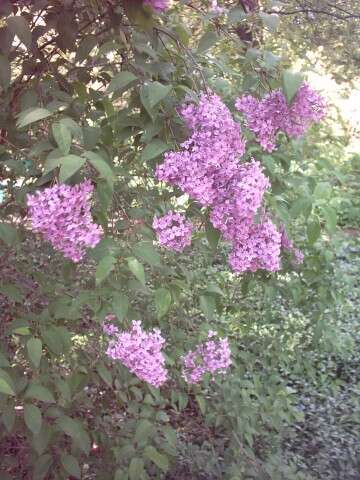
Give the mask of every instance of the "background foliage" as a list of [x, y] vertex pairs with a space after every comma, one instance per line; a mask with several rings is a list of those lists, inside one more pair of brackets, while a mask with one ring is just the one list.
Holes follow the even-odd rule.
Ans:
[[[247, 154], [261, 160], [273, 185], [266, 202], [277, 220], [285, 224], [290, 235], [306, 254], [303, 267], [295, 269], [286, 258], [279, 274], [249, 273], [235, 277], [226, 263], [226, 248], [209, 224], [204, 211], [174, 190], [161, 187], [154, 181], [154, 169], [164, 152], [177, 146], [187, 135], [175, 109], [186, 95], [195, 96], [206, 87], [215, 90], [233, 110], [234, 99], [243, 92], [259, 94], [284, 85], [283, 71], [304, 51], [318, 43], [311, 23], [302, 20], [303, 12], [291, 16], [291, 2], [268, 2], [250, 9], [242, 2], [225, 2], [227, 14], [211, 13], [206, 2], [177, 2], [164, 16], [154, 16], [137, 1], [1, 1], [0, 40], [0, 227], [1, 309], [0, 340], [1, 478], [90, 478], [135, 480], [149, 478], [263, 479], [358, 478], [359, 370], [356, 361], [359, 347], [357, 259], [359, 241], [345, 239], [337, 230], [337, 222], [353, 234], [358, 232], [359, 206], [354, 197], [359, 175], [359, 158], [347, 148], [352, 136], [346, 124], [335, 130], [342, 121], [334, 108], [324, 124], [315, 127], [307, 138], [297, 142], [283, 138], [276, 152], [265, 154], [249, 135]], [[26, 194], [58, 182], [77, 183], [85, 176], [92, 179], [96, 189], [93, 213], [107, 235], [80, 265], [75, 266], [30, 232], [26, 218]], [[159, 391], [141, 382], [120, 365], [107, 361], [101, 325], [105, 315], [114, 311], [123, 329], [134, 319], [141, 319], [146, 327], [159, 326], [167, 338], [167, 360], [174, 373], [170, 382]], [[181, 354], [204, 338], [210, 326], [231, 339], [234, 366], [227, 378], [189, 388], [178, 374]], [[184, 210], [199, 228], [190, 251], [180, 255], [157, 249], [150, 226], [154, 215], [172, 207]], [[323, 34], [339, 27], [330, 15], [314, 13]], [[327, 45], [322, 60], [343, 75], [343, 64]], [[283, 56], [282, 41], [292, 42], [300, 35], [303, 41]], [[337, 39], [353, 52], [344, 35]]]

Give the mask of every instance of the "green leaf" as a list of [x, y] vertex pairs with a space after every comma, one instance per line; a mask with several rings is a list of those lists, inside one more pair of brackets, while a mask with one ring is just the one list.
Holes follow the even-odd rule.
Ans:
[[199, 406], [200, 410], [203, 416], [206, 412], [206, 403], [204, 397], [200, 395], [196, 395], [196, 400]]
[[16, 228], [11, 225], [7, 223], [0, 223], [0, 238], [3, 242], [9, 246], [13, 246], [17, 239], [17, 232]]
[[116, 261], [116, 259], [112, 256], [109, 255], [102, 258], [99, 263], [96, 270], [96, 284], [98, 285], [104, 281], [109, 275], [114, 268]]
[[118, 293], [113, 299], [112, 304], [112, 308], [114, 312], [114, 313], [118, 318], [121, 321], [125, 318], [128, 311], [129, 305], [129, 301], [127, 296], [121, 293]]
[[151, 118], [155, 119], [155, 112], [153, 111], [154, 107], [170, 93], [172, 89], [172, 85], [164, 85], [158, 82], [151, 82], [153, 83], [148, 83], [141, 87], [140, 92], [140, 98], [143, 105], [146, 110]]
[[128, 86], [131, 83], [138, 79], [137, 78], [133, 73], [126, 71], [122, 71], [115, 75], [112, 79], [110, 83], [106, 92], [107, 93], [111, 93], [124, 88]]
[[149, 420], [145, 419], [140, 419], [137, 423], [135, 435], [135, 441], [138, 443], [142, 442], [146, 442], [148, 438], [154, 434], [154, 426]]
[[52, 130], [54, 138], [60, 150], [63, 154], [63, 155], [67, 155], [69, 152], [71, 147], [72, 137], [71, 132], [68, 128], [64, 123], [60, 122], [61, 123], [54, 123], [52, 126]]
[[200, 39], [197, 51], [199, 53], [203, 53], [212, 47], [217, 42], [219, 37], [218, 36], [214, 31], [210, 30], [205, 33]]
[[216, 250], [217, 247], [219, 242], [220, 236], [220, 232], [216, 229], [213, 226], [210, 222], [206, 222], [206, 236], [209, 244], [212, 250]]
[[201, 295], [200, 298], [200, 307], [207, 319], [213, 320], [216, 307], [216, 303], [214, 298], [212, 297], [214, 296], [206, 295]]
[[161, 266], [161, 258], [159, 254], [150, 241], [142, 241], [135, 245], [133, 249], [134, 254], [138, 257], [146, 262], [152, 266]]
[[90, 36], [85, 36], [81, 41], [76, 51], [75, 61], [80, 63], [89, 57], [90, 54], [94, 47], [98, 45], [98, 40], [96, 36], [92, 36], [88, 35]]
[[5, 427], [8, 432], [11, 433], [14, 427], [16, 418], [15, 409], [15, 405], [11, 403], [6, 406], [7, 407], [2, 407], [3, 415], [2, 413], [1, 420]]
[[24, 416], [25, 424], [34, 435], [38, 435], [40, 432], [42, 424], [42, 417], [40, 409], [37, 406], [33, 405], [26, 404], [24, 408]]
[[321, 232], [321, 227], [319, 221], [315, 219], [308, 223], [307, 228], [307, 234], [308, 240], [310, 244], [314, 244], [319, 237]]
[[169, 462], [167, 458], [167, 457], [162, 454], [159, 453], [157, 449], [156, 449], [152, 446], [147, 446], [144, 450], [144, 456], [148, 458], [150, 460], [158, 467], [163, 471], [166, 473], [169, 467]]
[[35, 367], [35, 368], [39, 368], [42, 354], [42, 343], [40, 339], [36, 338], [32, 338], [28, 340], [27, 345], [27, 349], [28, 355], [32, 363]]
[[70, 417], [64, 415], [57, 419], [57, 424], [60, 429], [67, 435], [71, 437], [75, 444], [87, 455], [88, 455], [90, 451], [91, 445], [90, 439], [87, 433], [84, 429], [80, 422], [75, 420]]
[[279, 23], [280, 20], [278, 15], [274, 14], [269, 14], [262, 12], [260, 12], [260, 19], [261, 17], [263, 23], [271, 32], [275, 32], [277, 30]]
[[23, 301], [24, 297], [24, 295], [18, 288], [11, 284], [0, 284], [0, 293], [6, 296], [19, 303]]
[[15, 395], [15, 393], [11, 386], [9, 384], [7, 380], [1, 376], [1, 372], [0, 374], [0, 393], [8, 395]]
[[34, 384], [30, 385], [25, 394], [26, 399], [27, 398], [31, 398], [42, 401], [46, 403], [55, 403], [55, 399], [52, 393], [45, 387], [41, 385], [32, 383]]
[[290, 70], [285, 70], [282, 75], [282, 86], [287, 102], [290, 104], [294, 98], [298, 90], [303, 82], [303, 78], [301, 74], [297, 72], [294, 72]]
[[99, 172], [101, 178], [105, 179], [112, 188], [115, 180], [115, 176], [113, 171], [110, 166], [101, 156], [93, 152], [88, 151], [84, 152], [85, 156], [96, 170]]
[[33, 480], [43, 480], [46, 475], [48, 472], [53, 462], [53, 457], [49, 454], [45, 454], [38, 458], [36, 461], [35, 467], [33, 475]]
[[73, 477], [80, 479], [81, 479], [81, 470], [79, 464], [77, 460], [74, 456], [70, 455], [62, 455], [61, 458], [61, 462], [64, 469], [67, 473]]
[[23, 43], [29, 50], [32, 44], [32, 34], [29, 25], [24, 17], [20, 16], [12, 16], [7, 19], [7, 24], [10, 31], [19, 38], [22, 43]]
[[157, 157], [166, 151], [170, 149], [170, 146], [169, 146], [164, 142], [158, 139], [154, 139], [147, 145], [146, 146], [142, 152], [141, 157], [142, 161], [147, 161]]
[[43, 108], [36, 107], [34, 108], [30, 108], [22, 112], [18, 115], [17, 127], [22, 128], [26, 126], [36, 122], [44, 119], [54, 114], [48, 110]]
[[5, 90], [7, 90], [10, 85], [11, 79], [11, 68], [9, 60], [4, 56], [0, 54], [0, 86]]
[[131, 257], [127, 259], [129, 269], [139, 281], [144, 287], [146, 282], [145, 277], [145, 273], [143, 265], [135, 258]]
[[301, 197], [295, 201], [292, 205], [290, 209], [290, 213], [293, 218], [297, 218], [298, 217], [302, 214], [306, 217], [308, 217], [311, 212], [312, 205], [312, 201], [310, 197]]
[[326, 224], [326, 228], [330, 233], [334, 233], [336, 231], [337, 221], [337, 214], [336, 210], [332, 207], [328, 206], [323, 206], [321, 207], [325, 220]]
[[314, 196], [319, 199], [326, 199], [330, 197], [332, 192], [332, 188], [329, 182], [319, 182], [316, 186], [314, 190]]
[[110, 387], [112, 386], [112, 377], [111, 373], [105, 366], [102, 362], [97, 366], [97, 371], [100, 376], [105, 383]]
[[61, 183], [65, 182], [68, 179], [78, 171], [84, 165], [86, 160], [80, 156], [70, 154], [59, 159], [60, 167], [59, 179]]
[[0, 351], [0, 368], [6, 368], [10, 366], [10, 364], [8, 360], [4, 354]]
[[131, 459], [129, 467], [129, 479], [132, 480], [137, 480], [141, 479], [144, 473], [144, 463], [142, 459], [135, 457]]
[[165, 288], [158, 288], [155, 292], [155, 302], [158, 318], [162, 318], [168, 312], [171, 305], [172, 299], [170, 291]]

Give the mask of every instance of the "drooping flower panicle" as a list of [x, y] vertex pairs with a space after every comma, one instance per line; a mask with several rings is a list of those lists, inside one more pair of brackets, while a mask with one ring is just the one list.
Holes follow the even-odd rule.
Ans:
[[[132, 327], [129, 331], [121, 332], [116, 326], [106, 323], [103, 328], [104, 332], [109, 336], [109, 344], [106, 352], [108, 356], [114, 360], [118, 360], [140, 379], [156, 387], [161, 386], [167, 379], [167, 371], [165, 367], [165, 359], [162, 352], [165, 342], [159, 329], [154, 329], [149, 332], [144, 331], [141, 326], [141, 321], [132, 321]], [[106, 320], [111, 321], [114, 317], [109, 315]]]
[[227, 338], [215, 339], [216, 333], [217, 332], [209, 331], [207, 341], [198, 345], [194, 351], [190, 351], [182, 358], [183, 364], [182, 375], [186, 382], [190, 384], [195, 384], [200, 383], [205, 375], [209, 373], [213, 376], [217, 373], [225, 373], [231, 364], [231, 353]]
[[323, 97], [310, 87], [305, 81], [298, 91], [292, 103], [288, 104], [282, 90], [277, 90], [270, 93], [260, 100], [250, 95], [246, 95], [238, 98], [235, 105], [238, 110], [244, 114], [248, 128], [255, 134], [257, 140], [264, 150], [271, 152], [276, 148], [276, 137], [278, 132], [282, 131], [290, 137], [297, 138], [303, 135], [312, 123], [318, 122], [326, 115], [326, 103]]
[[223, 235], [226, 240], [232, 243], [232, 253], [230, 257], [230, 263], [234, 271], [239, 272], [261, 268], [273, 271], [279, 268], [280, 238], [274, 225], [267, 218], [259, 225], [255, 225], [255, 217], [262, 203], [264, 194], [270, 184], [259, 163], [253, 160], [240, 165], [239, 158], [245, 153], [245, 144], [241, 136], [240, 125], [235, 122], [229, 110], [217, 95], [203, 93], [198, 104], [188, 103], [180, 109], [180, 114], [191, 133], [189, 139], [184, 142], [180, 151], [166, 153], [162, 164], [157, 167], [156, 177], [178, 187], [203, 206], [210, 207], [210, 221]]
[[55, 249], [63, 253], [66, 258], [69, 258], [75, 262], [79, 262], [84, 256], [87, 248], [94, 248], [101, 239], [102, 233], [100, 226], [94, 223], [91, 214], [91, 209], [90, 198], [93, 191], [93, 187], [90, 180], [86, 180], [79, 184], [74, 186], [62, 184], [47, 188], [32, 195], [28, 195], [27, 200], [29, 211], [28, 211], [32, 229], [37, 232], [41, 233], [45, 239], [51, 243]]
[[192, 223], [186, 220], [186, 217], [182, 214], [170, 211], [167, 214], [161, 217], [155, 217], [153, 223], [153, 227], [158, 237], [159, 244], [171, 250], [178, 252], [182, 251], [191, 244], [191, 240], [193, 228]]

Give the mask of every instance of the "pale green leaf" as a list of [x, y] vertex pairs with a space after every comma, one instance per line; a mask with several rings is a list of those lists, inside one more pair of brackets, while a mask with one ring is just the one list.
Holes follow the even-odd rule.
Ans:
[[33, 365], [37, 368], [39, 368], [42, 354], [42, 343], [40, 339], [36, 338], [32, 338], [28, 340], [27, 345], [26, 344], [27, 348], [28, 355]]
[[112, 79], [109, 85], [106, 93], [111, 93], [121, 89], [123, 89], [136, 80], [137, 80], [137, 78], [133, 73], [126, 71], [122, 71], [115, 75]]

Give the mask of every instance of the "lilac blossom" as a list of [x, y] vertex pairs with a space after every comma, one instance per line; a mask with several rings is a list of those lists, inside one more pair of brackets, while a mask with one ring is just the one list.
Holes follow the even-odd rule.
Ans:
[[257, 140], [264, 149], [270, 152], [276, 148], [276, 136], [281, 130], [290, 137], [297, 138], [303, 135], [313, 122], [318, 122], [326, 115], [326, 104], [324, 98], [310, 87], [305, 81], [298, 91], [293, 101], [289, 106], [281, 89], [269, 93], [261, 101], [250, 95], [246, 95], [238, 98], [235, 105], [238, 110], [244, 114], [248, 128], [255, 134]]
[[147, 5], [151, 6], [156, 12], [160, 12], [165, 10], [170, 7], [169, 6], [170, 1], [168, 0], [144, 0], [144, 4]]
[[217, 373], [221, 373], [225, 374], [231, 363], [231, 353], [227, 338], [218, 339], [214, 339], [217, 333], [209, 330], [207, 341], [198, 345], [194, 351], [190, 351], [182, 358], [183, 364], [182, 375], [186, 382], [190, 384], [196, 384], [202, 381], [205, 374], [209, 373], [213, 376]]
[[90, 198], [93, 191], [93, 187], [90, 180], [86, 180], [80, 184], [73, 186], [62, 184], [47, 188], [32, 195], [28, 195], [27, 200], [29, 211], [29, 216], [33, 230], [42, 234], [45, 240], [49, 241], [55, 249], [63, 253], [66, 258], [69, 258], [75, 262], [79, 262], [85, 255], [86, 247], [94, 248], [101, 239], [102, 233], [100, 226], [96, 224], [92, 221]]
[[[106, 353], [112, 360], [118, 360], [140, 379], [156, 387], [161, 386], [167, 379], [167, 371], [165, 367], [165, 359], [162, 352], [165, 342], [159, 329], [154, 329], [149, 332], [144, 331], [141, 326], [141, 321], [133, 321], [130, 331], [121, 332], [115, 325], [104, 324], [103, 329], [106, 334], [109, 335], [109, 342]], [[115, 316], [107, 316], [106, 320], [111, 322]]]
[[193, 228], [192, 223], [186, 220], [186, 217], [182, 214], [170, 211], [167, 214], [161, 217], [154, 217], [153, 226], [158, 238], [159, 244], [171, 250], [178, 252], [182, 251], [191, 244], [191, 240]]
[[296, 266], [302, 264], [304, 259], [304, 255], [302, 251], [294, 246], [293, 242], [289, 238], [285, 230], [284, 226], [282, 226], [281, 231], [281, 247], [292, 255], [292, 264]]

